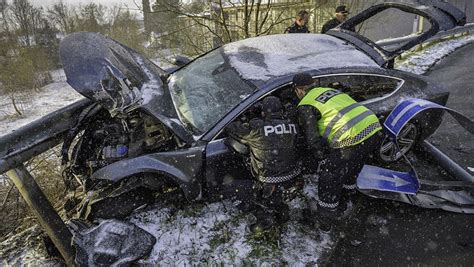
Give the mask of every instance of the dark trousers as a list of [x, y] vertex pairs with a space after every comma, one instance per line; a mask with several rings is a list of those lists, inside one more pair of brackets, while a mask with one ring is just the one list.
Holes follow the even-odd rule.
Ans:
[[294, 198], [302, 189], [304, 185], [303, 178], [297, 177], [288, 181], [280, 183], [264, 183], [257, 181], [255, 183], [255, 189], [257, 204], [264, 206], [264, 207], [277, 213], [280, 209], [280, 208], [284, 206], [286, 202]]
[[297, 193], [301, 192], [304, 185], [304, 182], [302, 178], [294, 178], [292, 180], [276, 184], [256, 182], [255, 187], [256, 200], [254, 206], [253, 213], [257, 219], [257, 223], [265, 227], [269, 227], [282, 224], [290, 219], [289, 208], [286, 202], [295, 197]]
[[368, 159], [374, 155], [374, 152], [378, 151], [382, 137], [381, 131], [375, 134], [363, 142], [353, 146], [337, 149], [331, 149], [327, 158], [321, 162], [318, 189], [318, 194], [319, 198], [318, 205], [323, 208], [335, 208], [339, 205], [344, 188], [348, 193], [351, 191], [355, 192], [356, 188], [356, 179]]
[[[250, 201], [250, 197], [242, 200], [250, 210], [250, 206], [258, 212], [278, 214], [280, 210], [287, 208], [285, 201], [288, 201], [292, 199], [301, 192], [304, 186], [304, 180], [299, 176], [287, 181], [279, 183], [264, 183], [258, 180], [257, 175], [250, 163], [250, 158], [248, 157], [244, 159], [244, 163], [251, 173], [254, 178], [253, 193], [254, 200], [251, 201], [253, 203], [249, 205]], [[245, 208], [241, 209], [245, 211]]]

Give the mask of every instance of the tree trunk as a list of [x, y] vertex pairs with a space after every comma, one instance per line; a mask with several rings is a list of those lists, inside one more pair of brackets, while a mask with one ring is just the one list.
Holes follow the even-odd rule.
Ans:
[[16, 102], [15, 99], [14, 95], [12, 95], [14, 94], [10, 95], [11, 100], [14, 108], [17, 114], [21, 116], [22, 115], [23, 115], [19, 108], [18, 107]]
[[146, 33], [147, 38], [149, 37], [151, 32], [150, 21], [150, 12], [151, 14], [150, 4], [149, 0], [142, 0], [142, 4], [144, 21], [145, 35]]

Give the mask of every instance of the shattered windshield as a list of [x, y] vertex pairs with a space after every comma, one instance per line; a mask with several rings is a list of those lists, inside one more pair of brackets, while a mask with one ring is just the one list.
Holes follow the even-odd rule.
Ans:
[[211, 52], [195, 61], [189, 65], [173, 74], [170, 78], [169, 82], [169, 86], [173, 101], [181, 119], [184, 123], [191, 126], [196, 134], [201, 134], [207, 131], [232, 109], [256, 89], [242, 79], [232, 67], [231, 68], [224, 56], [221, 48]]

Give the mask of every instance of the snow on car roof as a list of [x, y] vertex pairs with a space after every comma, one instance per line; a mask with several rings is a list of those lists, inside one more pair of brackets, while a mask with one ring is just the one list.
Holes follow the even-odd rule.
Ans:
[[275, 77], [298, 72], [317, 69], [352, 67], [380, 67], [371, 58], [348, 43], [332, 36], [321, 34], [278, 34], [247, 39], [227, 44], [223, 46], [224, 52], [229, 59], [230, 63], [237, 71], [243, 79], [252, 80], [260, 80], [265, 81]]

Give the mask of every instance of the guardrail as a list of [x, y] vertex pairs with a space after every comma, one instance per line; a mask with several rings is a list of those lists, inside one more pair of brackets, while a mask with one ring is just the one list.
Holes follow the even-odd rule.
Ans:
[[[440, 32], [427, 40], [424, 43], [436, 41], [451, 36], [458, 34], [474, 31], [474, 23], [469, 23], [464, 26], [460, 26], [449, 30]], [[382, 40], [375, 43], [383, 48], [383, 49], [390, 50], [403, 44], [409, 41], [416, 39], [419, 35], [414, 34], [399, 38], [390, 39]]]

